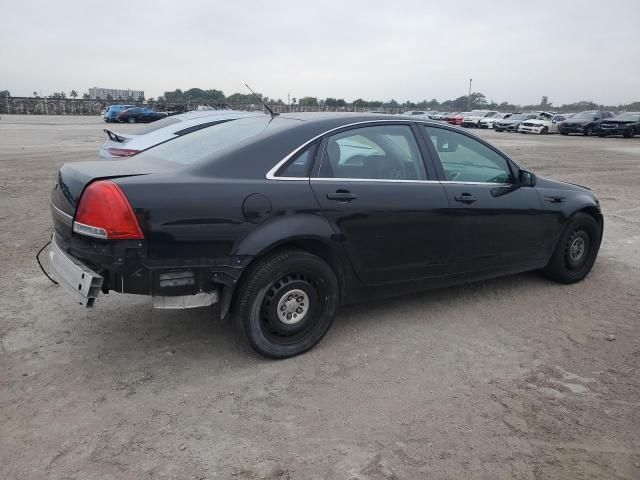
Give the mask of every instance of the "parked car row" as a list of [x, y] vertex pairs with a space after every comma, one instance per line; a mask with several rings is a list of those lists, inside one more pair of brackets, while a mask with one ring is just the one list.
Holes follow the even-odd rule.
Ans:
[[143, 107], [137, 107], [134, 105], [109, 105], [104, 111], [103, 118], [106, 123], [116, 123], [120, 122], [129, 123], [147, 123], [156, 121], [166, 117], [168, 115], [164, 112], [158, 112], [149, 108]]
[[554, 112], [544, 111], [525, 113], [502, 113], [490, 110], [474, 110], [469, 112], [432, 112], [416, 111], [406, 112], [405, 115], [416, 118], [442, 121], [455, 126], [493, 129], [497, 132], [513, 132], [537, 134], [546, 134], [559, 133], [563, 135], [578, 134], [586, 136], [597, 135], [602, 137], [609, 136], [621, 136], [629, 138], [640, 134], [640, 112], [628, 112], [617, 115], [607, 111], [585, 111], [574, 114], [558, 114]]
[[630, 138], [636, 135], [640, 135], [640, 112], [629, 112], [618, 115], [605, 111], [585, 111], [577, 114], [561, 123], [559, 129], [560, 134], [565, 135], [576, 133], [586, 136], [597, 135], [603, 137], [613, 135], [621, 135], [626, 138]]

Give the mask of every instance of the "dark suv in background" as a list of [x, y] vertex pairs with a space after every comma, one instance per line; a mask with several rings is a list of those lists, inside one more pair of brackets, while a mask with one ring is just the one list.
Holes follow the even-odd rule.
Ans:
[[640, 135], [640, 112], [627, 112], [607, 119], [601, 122], [598, 134], [601, 137], [613, 135], [621, 135], [627, 138], [631, 138], [635, 135]]
[[583, 111], [562, 122], [559, 127], [559, 132], [563, 135], [568, 135], [571, 133], [578, 133], [586, 136], [590, 136], [595, 133], [599, 132], [601, 123], [605, 120], [615, 117], [613, 113], [606, 111]]

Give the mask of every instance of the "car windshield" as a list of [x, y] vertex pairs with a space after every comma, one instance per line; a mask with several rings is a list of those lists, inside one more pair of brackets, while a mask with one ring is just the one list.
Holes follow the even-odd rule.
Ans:
[[589, 111], [584, 111], [586, 112], [581, 112], [576, 114], [573, 118], [578, 119], [592, 119], [595, 117], [596, 113], [597, 112]]
[[225, 122], [184, 135], [151, 148], [139, 154], [137, 158], [154, 160], [155, 159], [186, 165], [195, 163], [208, 157], [218, 151], [252, 137], [259, 135], [264, 132], [272, 121], [270, 116], [237, 119], [232, 122]]
[[525, 115], [523, 114], [514, 114], [507, 119], [510, 120], [520, 120], [525, 119]]

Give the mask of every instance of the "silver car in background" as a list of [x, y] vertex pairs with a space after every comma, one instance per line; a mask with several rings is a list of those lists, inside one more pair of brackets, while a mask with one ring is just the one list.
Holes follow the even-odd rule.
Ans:
[[[210, 126], [244, 117], [261, 116], [266, 114], [259, 112], [248, 112], [229, 110], [207, 110], [205, 111], [196, 111], [167, 117], [163, 119], [137, 128], [131, 132], [121, 133], [108, 128], [104, 130], [108, 138], [102, 146], [99, 153], [101, 157], [110, 159], [128, 157], [166, 141]], [[117, 129], [129, 130], [124, 124]]]

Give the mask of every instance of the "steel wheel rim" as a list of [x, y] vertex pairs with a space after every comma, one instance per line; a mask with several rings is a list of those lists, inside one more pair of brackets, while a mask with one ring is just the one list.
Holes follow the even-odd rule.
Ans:
[[283, 294], [278, 302], [277, 311], [280, 321], [288, 325], [293, 325], [304, 320], [309, 310], [309, 297], [303, 290], [297, 289], [293, 289]]
[[586, 262], [589, 256], [591, 245], [591, 238], [586, 230], [581, 229], [579, 230], [575, 230], [570, 237], [567, 243], [565, 254], [566, 263], [569, 269], [573, 270], [581, 268]]
[[[273, 343], [284, 346], [295, 344], [312, 335], [319, 325], [318, 319], [322, 314], [326, 297], [326, 291], [324, 281], [306, 273], [298, 272], [284, 275], [268, 288], [263, 298], [260, 309], [260, 328], [264, 337]], [[283, 319], [281, 307], [285, 306], [285, 314]], [[287, 312], [287, 305], [291, 306]], [[287, 314], [291, 312], [291, 319]]]

